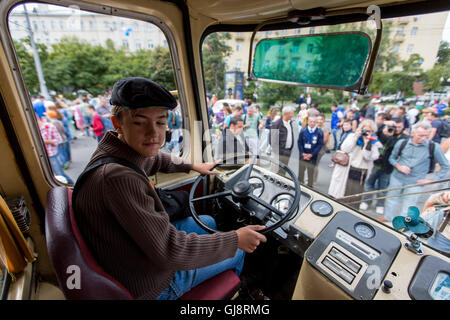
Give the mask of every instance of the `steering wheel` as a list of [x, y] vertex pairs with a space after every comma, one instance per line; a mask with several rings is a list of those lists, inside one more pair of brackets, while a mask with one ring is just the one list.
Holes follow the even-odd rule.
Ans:
[[[235, 164], [237, 160], [252, 157], [251, 162], [242, 178], [233, 185], [225, 186], [224, 191], [196, 198], [193, 198], [198, 185], [206, 175], [204, 174], [198, 176], [191, 188], [189, 198], [190, 213], [194, 220], [205, 230], [211, 233], [215, 233], [222, 232], [208, 226], [200, 220], [194, 206], [194, 202], [210, 199], [231, 196], [232, 202], [245, 210], [240, 210], [245, 212], [250, 216], [267, 216], [267, 214], [258, 215], [264, 208], [268, 209], [270, 213], [274, 213], [281, 218], [277, 221], [259, 232], [263, 234], [269, 233], [283, 225], [295, 213], [300, 201], [300, 184], [297, 178], [289, 167], [272, 158], [256, 155], [243, 155], [223, 160], [222, 163], [217, 163], [211, 170], [224, 163], [231, 163], [227, 161], [233, 160]], [[262, 159], [274, 163], [278, 165], [287, 172], [294, 183], [295, 187], [294, 201], [288, 212], [284, 213], [265, 201], [257, 197], [253, 193], [253, 188], [249, 181], [256, 159]], [[259, 205], [263, 207], [262, 209]]]

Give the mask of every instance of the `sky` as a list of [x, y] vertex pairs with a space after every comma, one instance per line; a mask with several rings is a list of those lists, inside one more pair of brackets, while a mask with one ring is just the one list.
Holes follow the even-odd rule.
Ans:
[[450, 42], [450, 13], [447, 17], [446, 23], [444, 27], [442, 40], [444, 40], [448, 42]]
[[[444, 40], [450, 43], [450, 14], [448, 14], [447, 17], [446, 24], [445, 24], [442, 36], [442, 40]], [[33, 10], [31, 9], [37, 5], [31, 3], [29, 4], [27, 4], [28, 11], [29, 10]], [[22, 10], [18, 8], [15, 10], [20, 11]], [[49, 9], [53, 9], [51, 5]], [[61, 8], [62, 7], [58, 7], [59, 11]]]

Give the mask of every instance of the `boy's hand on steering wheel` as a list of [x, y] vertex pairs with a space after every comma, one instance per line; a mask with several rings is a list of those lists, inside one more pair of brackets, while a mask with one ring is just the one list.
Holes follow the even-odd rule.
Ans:
[[215, 175], [217, 173], [213, 171], [210, 170], [216, 165], [216, 162], [208, 162], [206, 163], [193, 164], [192, 169], [200, 173], [201, 174]]

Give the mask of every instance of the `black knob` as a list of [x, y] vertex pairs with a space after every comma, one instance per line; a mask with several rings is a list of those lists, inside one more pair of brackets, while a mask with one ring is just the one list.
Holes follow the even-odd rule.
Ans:
[[389, 280], [385, 280], [383, 283], [382, 291], [386, 293], [390, 293], [393, 286], [392, 282]]

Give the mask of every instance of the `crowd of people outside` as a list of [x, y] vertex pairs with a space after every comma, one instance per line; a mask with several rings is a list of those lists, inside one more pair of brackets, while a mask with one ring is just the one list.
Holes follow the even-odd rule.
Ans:
[[58, 180], [66, 183], [73, 184], [73, 179], [65, 173], [72, 163], [71, 143], [83, 135], [100, 141], [105, 133], [113, 127], [110, 119], [112, 106], [108, 104], [109, 98], [107, 94], [94, 97], [90, 94], [84, 95], [80, 94], [75, 100], [69, 100], [59, 95], [48, 101], [44, 96], [32, 96], [32, 102], [40, 130], [53, 171]]
[[[71, 144], [80, 137], [91, 137], [99, 142], [108, 130], [113, 130], [113, 126], [111, 120], [111, 111], [113, 106], [109, 102], [111, 92], [105, 92], [105, 94], [94, 97], [92, 94], [87, 93], [78, 95], [76, 99], [70, 100], [59, 94], [50, 100], [48, 100], [43, 96], [32, 96], [32, 103], [40, 130], [52, 168], [57, 179], [65, 183], [74, 184], [73, 179], [65, 172], [70, 166], [72, 162], [71, 149]], [[166, 143], [163, 147], [163, 151], [180, 153], [181, 149], [182, 134], [181, 129], [181, 114], [179, 106], [169, 112], [168, 126], [166, 133]]]
[[[210, 112], [210, 122], [213, 126], [215, 143], [214, 154], [216, 160], [223, 160], [233, 154], [245, 152], [265, 156], [277, 155], [279, 161], [287, 165], [292, 157], [297, 157], [293, 152], [294, 146], [298, 147], [298, 173], [299, 182], [314, 188], [317, 181], [319, 165], [325, 153], [332, 153], [331, 162], [326, 163], [332, 170], [327, 193], [336, 199], [351, 198], [351, 205], [363, 212], [367, 211], [374, 203], [378, 220], [389, 224], [396, 215], [407, 215], [408, 207], [417, 205], [418, 194], [424, 189], [423, 183], [450, 179], [450, 151], [449, 118], [443, 114], [448, 107], [444, 100], [431, 102], [426, 106], [411, 106], [400, 101], [395, 105], [386, 105], [376, 98], [361, 106], [354, 98], [346, 104], [339, 103], [331, 106], [331, 117], [327, 117], [318, 110], [318, 105], [308, 97], [300, 96], [297, 106], [288, 105], [280, 108], [270, 107], [266, 115], [262, 114], [260, 106], [247, 99], [241, 104], [229, 105], [225, 103], [223, 109], [216, 113]], [[346, 161], [335, 161], [334, 153], [339, 153]], [[415, 193], [411, 196], [401, 196], [407, 193]], [[376, 192], [379, 190], [389, 190], [386, 192]], [[364, 193], [368, 195], [358, 196]]]
[[[217, 98], [209, 101], [208, 112], [213, 144], [214, 160], [222, 160], [231, 156], [248, 153], [271, 157], [276, 156], [280, 162], [289, 167], [291, 157], [297, 157], [299, 182], [313, 188], [317, 183], [320, 163], [331, 168], [332, 172], [327, 191], [329, 195], [337, 199], [351, 196], [354, 208], [364, 212], [374, 205], [379, 220], [389, 224], [396, 215], [407, 215], [408, 207], [417, 204], [417, 196], [400, 196], [405, 193], [417, 193], [423, 190], [423, 184], [435, 180], [444, 180], [450, 178], [450, 144], [448, 116], [443, 115], [449, 104], [444, 101], [435, 101], [424, 107], [410, 106], [401, 102], [394, 106], [381, 103], [377, 98], [360, 107], [358, 101], [353, 99], [346, 104], [332, 104], [329, 117], [319, 111], [318, 106], [308, 95], [299, 97], [298, 104], [281, 107], [272, 106], [264, 115], [259, 105], [247, 99], [241, 104], [230, 105], [225, 102], [219, 112], [213, 112], [212, 107]], [[71, 165], [71, 143], [80, 136], [91, 137], [98, 141], [113, 127], [110, 119], [112, 107], [109, 103], [109, 93], [95, 97], [89, 94], [79, 96], [72, 101], [57, 95], [52, 102], [42, 97], [33, 97], [33, 105], [38, 123], [55, 176], [63, 182], [74, 184], [73, 180], [65, 172]], [[162, 151], [180, 154], [183, 140], [181, 107], [170, 110], [167, 124], [166, 139]], [[322, 160], [325, 153], [331, 153], [331, 160]], [[344, 162], [336, 160], [335, 154], [344, 157]], [[292, 153], [295, 148], [299, 153]]]

